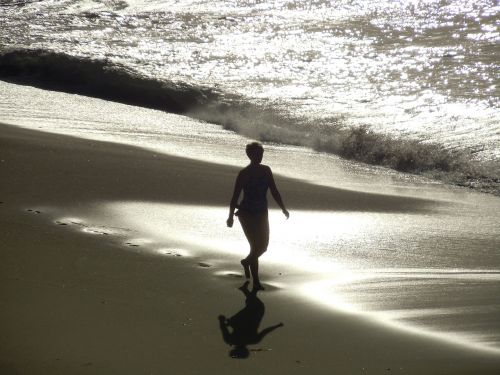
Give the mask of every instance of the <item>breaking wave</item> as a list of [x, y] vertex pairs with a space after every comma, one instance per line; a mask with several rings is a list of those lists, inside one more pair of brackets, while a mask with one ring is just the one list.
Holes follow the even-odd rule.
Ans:
[[181, 114], [220, 125], [239, 134], [263, 141], [309, 147], [318, 151], [336, 154], [344, 158], [386, 167], [403, 172], [423, 175], [450, 183], [500, 195], [500, 167], [498, 163], [475, 161], [468, 150], [450, 150], [439, 144], [426, 142], [420, 140], [396, 138], [372, 131], [369, 126], [348, 126], [341, 116], [321, 120], [292, 116], [284, 109], [268, 103], [257, 103], [240, 96], [182, 82], [159, 80], [144, 76], [122, 65], [105, 60], [82, 58], [44, 50], [10, 50], [0, 54], [0, 79], [20, 84], [28, 84], [42, 88], [80, 94], [118, 102]]

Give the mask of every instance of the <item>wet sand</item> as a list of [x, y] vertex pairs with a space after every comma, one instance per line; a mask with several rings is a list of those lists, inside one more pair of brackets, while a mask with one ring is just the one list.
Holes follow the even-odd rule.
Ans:
[[[165, 373], [184, 374], [385, 374], [389, 373], [422, 374], [498, 374], [500, 370], [500, 355], [472, 350], [381, 326], [362, 318], [320, 307], [300, 299], [291, 291], [282, 288], [258, 294], [266, 309], [261, 329], [281, 322], [285, 325], [268, 334], [260, 344], [253, 345], [248, 360], [229, 358], [230, 348], [223, 340], [217, 317], [222, 314], [229, 317], [245, 307], [245, 298], [238, 288], [244, 282], [239, 272], [220, 274], [217, 266], [195, 257], [159, 257], [133, 250], [118, 233], [93, 233], [59, 223], [44, 207], [68, 208], [68, 216], [95, 204], [127, 200], [186, 204], [226, 206], [230, 196], [236, 168], [158, 154], [135, 147], [86, 140], [0, 125], [0, 217], [2, 232], [0, 251], [0, 294], [2, 301], [0, 312], [0, 373], [5, 374], [161, 374]], [[287, 178], [276, 178], [290, 208], [353, 210], [359, 209], [386, 212], [407, 212], [429, 210], [437, 203], [427, 200], [362, 193], [318, 186]]]

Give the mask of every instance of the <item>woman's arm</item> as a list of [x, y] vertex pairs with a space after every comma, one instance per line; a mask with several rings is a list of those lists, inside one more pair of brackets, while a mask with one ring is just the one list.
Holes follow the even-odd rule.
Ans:
[[238, 203], [238, 199], [242, 189], [241, 175], [241, 171], [238, 175], [236, 180], [232, 198], [230, 204], [229, 215], [226, 223], [228, 227], [232, 227], [234, 220], [234, 212], [236, 208]]
[[272, 195], [274, 199], [279, 206], [282, 210], [283, 214], [285, 215], [288, 220], [289, 216], [289, 213], [285, 207], [280, 194], [276, 186], [272, 172], [271, 168], [268, 167], [269, 179], [269, 187]]

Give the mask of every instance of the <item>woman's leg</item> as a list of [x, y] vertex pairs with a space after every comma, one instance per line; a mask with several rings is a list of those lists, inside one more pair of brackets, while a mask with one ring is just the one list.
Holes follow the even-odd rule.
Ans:
[[[267, 211], [266, 213], [258, 216], [257, 226], [258, 230], [257, 243], [254, 251], [251, 251], [252, 255], [251, 257], [252, 261], [250, 264], [251, 271], [253, 278], [253, 285], [254, 289], [265, 289], [260, 285], [259, 272], [259, 258], [267, 249], [269, 241], [269, 225]], [[255, 278], [253, 275], [257, 275]]]
[[256, 236], [256, 232], [255, 223], [252, 216], [250, 214], [246, 213], [240, 211], [238, 217], [246, 238], [249, 243], [250, 247], [250, 251], [246, 258], [242, 259], [241, 263], [244, 269], [246, 278], [250, 278], [250, 264], [252, 256], [252, 249], [254, 249], [256, 245], [256, 241], [255, 240]]
[[267, 249], [269, 241], [269, 226], [267, 213], [260, 215], [252, 215], [248, 214], [240, 215], [239, 218], [246, 237], [250, 245], [250, 253], [242, 262], [246, 276], [247, 274], [248, 266], [253, 279], [254, 288], [262, 288], [260, 284], [258, 259]]

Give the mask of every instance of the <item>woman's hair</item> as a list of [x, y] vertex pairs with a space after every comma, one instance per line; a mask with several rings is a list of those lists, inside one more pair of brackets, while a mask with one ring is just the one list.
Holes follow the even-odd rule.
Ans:
[[261, 158], [264, 152], [264, 149], [261, 143], [257, 142], [253, 142], [246, 145], [246, 153], [248, 157], [252, 160], [256, 157], [260, 157]]

